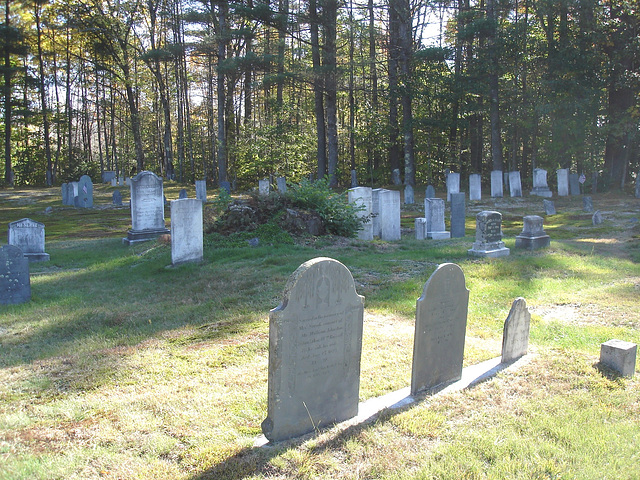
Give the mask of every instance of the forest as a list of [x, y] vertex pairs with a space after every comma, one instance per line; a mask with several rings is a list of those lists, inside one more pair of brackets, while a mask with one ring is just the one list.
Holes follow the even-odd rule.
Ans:
[[238, 188], [256, 185], [258, 179], [278, 174], [294, 181], [303, 178], [327, 178], [330, 186], [443, 183], [445, 172], [481, 173], [486, 180], [492, 170], [520, 171], [526, 185], [534, 168], [569, 168], [576, 173], [599, 173], [599, 189], [625, 189], [640, 172], [640, 1], [636, 0], [215, 0], [30, 0], [3, 0], [4, 22], [0, 25], [1, 141], [5, 160], [0, 179], [2, 185], [56, 185], [88, 173], [97, 182], [104, 170], [127, 176], [145, 169], [182, 183], [205, 178], [213, 185], [229, 181]]

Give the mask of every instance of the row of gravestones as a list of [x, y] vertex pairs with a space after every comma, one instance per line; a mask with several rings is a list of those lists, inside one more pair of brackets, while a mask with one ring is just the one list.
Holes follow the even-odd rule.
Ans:
[[[271, 192], [271, 185], [272, 183], [270, 179], [260, 179], [258, 185], [258, 191], [259, 195], [264, 196], [268, 196]], [[283, 194], [287, 192], [287, 183], [285, 177], [276, 177], [276, 186], [279, 193]]]
[[63, 183], [61, 187], [62, 201], [63, 205], [69, 205], [81, 208], [93, 208], [93, 184], [89, 176], [84, 175], [80, 177], [78, 182]]
[[[264, 436], [271, 441], [278, 441], [302, 435], [315, 429], [354, 417], [358, 412], [360, 365], [363, 330], [364, 298], [357, 294], [352, 274], [342, 263], [328, 258], [316, 258], [301, 265], [290, 277], [280, 305], [270, 312], [268, 394], [268, 414], [262, 425]], [[439, 266], [426, 283], [421, 297], [417, 300], [411, 383], [411, 395], [461, 379], [469, 295], [462, 270], [456, 264], [444, 264]], [[502, 363], [511, 362], [527, 353], [530, 317], [524, 299], [519, 298], [514, 303], [505, 324], [502, 351]]]

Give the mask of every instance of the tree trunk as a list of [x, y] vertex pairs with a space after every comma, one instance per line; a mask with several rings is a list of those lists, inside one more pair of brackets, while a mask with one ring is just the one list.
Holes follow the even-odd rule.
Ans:
[[398, 181], [393, 174], [393, 172], [400, 169], [400, 153], [398, 119], [398, 57], [399, 53], [398, 24], [399, 23], [398, 14], [394, 2], [390, 2], [389, 9], [389, 37], [388, 56], [389, 112], [389, 164], [393, 180]]
[[228, 5], [224, 2], [220, 2], [218, 8], [219, 33], [218, 54], [217, 89], [217, 99], [218, 139], [218, 170], [219, 182], [227, 182], [227, 153], [225, 133], [225, 77], [222, 66], [226, 56], [226, 42]]
[[317, 135], [317, 175], [319, 179], [323, 178], [327, 173], [326, 133], [324, 107], [323, 82], [323, 77], [320, 72], [321, 68], [321, 61], [319, 41], [319, 20], [317, 10], [316, 0], [309, 0], [310, 31], [312, 52], [313, 74], [314, 107]]
[[498, 71], [499, 67], [496, 42], [497, 28], [497, 13], [495, 10], [495, 4], [496, 0], [487, 0], [487, 19], [492, 22], [491, 33], [488, 40], [490, 65], [489, 70], [490, 110], [491, 140], [491, 146], [492, 166], [493, 170], [503, 170], [503, 160], [500, 119], [499, 102], [499, 90]]
[[323, 0], [323, 13], [324, 61], [323, 63], [326, 70], [325, 79], [326, 107], [327, 131], [327, 151], [329, 186], [334, 187], [338, 185], [337, 173], [338, 161], [338, 141], [337, 118], [337, 63], [336, 59], [337, 51], [336, 39], [337, 33], [337, 14], [338, 4], [337, 0]]
[[412, 105], [412, 71], [411, 66], [413, 46], [412, 25], [412, 18], [409, 0], [398, 0], [398, 11], [399, 25], [398, 33], [400, 44], [400, 59], [399, 63], [403, 86], [401, 94], [401, 100], [403, 116], [404, 162], [404, 181], [405, 185], [415, 186], [415, 170], [414, 147]]
[[[5, 165], [5, 184], [12, 184], [12, 152], [11, 147], [12, 111], [12, 79], [11, 54], [7, 44], [4, 51], [4, 86], [3, 90], [4, 102], [4, 112], [5, 134], [4, 143]], [[8, 30], [10, 26], [10, 0], [5, 0], [5, 26]]]

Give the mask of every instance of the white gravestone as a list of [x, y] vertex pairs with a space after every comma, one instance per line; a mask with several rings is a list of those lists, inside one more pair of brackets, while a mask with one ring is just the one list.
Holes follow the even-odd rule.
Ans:
[[414, 204], [415, 203], [414, 196], [414, 190], [412, 186], [411, 185], [407, 185], [405, 186], [404, 195], [404, 203], [408, 205]]
[[523, 231], [518, 235], [516, 237], [515, 247], [532, 250], [533, 250], [550, 246], [550, 238], [543, 229], [543, 218], [536, 215], [531, 215], [523, 217]]
[[171, 248], [172, 264], [175, 265], [187, 262], [200, 262], [203, 258], [203, 202], [198, 199], [182, 199], [171, 201]]
[[361, 351], [362, 347], [364, 297], [357, 294], [352, 275], [344, 265], [330, 258], [315, 258], [301, 265], [291, 276], [285, 288], [280, 306], [270, 311], [269, 332], [269, 357], [267, 417], [262, 423], [262, 431], [268, 440], [275, 442], [303, 435], [322, 427], [352, 418], [358, 414]]
[[440, 265], [425, 284], [422, 295], [416, 302], [416, 317], [412, 367], [411, 394], [414, 395], [421, 391], [433, 388], [439, 385], [456, 381], [461, 378], [463, 363], [469, 293], [466, 287], [464, 274], [458, 265], [450, 263]]
[[369, 187], [356, 187], [348, 190], [348, 202], [363, 209], [357, 212], [357, 214], [365, 222], [362, 226], [357, 235], [359, 239], [368, 241], [373, 240], [373, 225], [371, 221], [372, 203], [372, 189]]
[[569, 172], [568, 169], [558, 169], [557, 172], [558, 196], [569, 196], [569, 180], [568, 176]]
[[443, 199], [435, 198], [430, 199], [425, 199], [425, 213], [427, 233], [427, 237], [436, 240], [451, 238], [450, 232], [446, 231], [444, 216], [445, 218], [445, 203]]
[[270, 183], [269, 179], [260, 179], [259, 182], [259, 195], [264, 196], [268, 196], [270, 192]]
[[26, 258], [31, 262], [42, 261], [46, 261], [50, 260], [49, 254], [45, 253], [45, 225], [28, 218], [24, 218], [10, 223], [8, 229], [8, 244], [16, 246], [20, 248]]
[[503, 334], [502, 351], [501, 362], [506, 363], [511, 362], [527, 354], [529, 339], [530, 321], [531, 315], [528, 309], [524, 298], [519, 297], [513, 303], [510, 311], [504, 325]]
[[470, 201], [481, 201], [481, 174], [471, 174], [469, 177], [469, 184], [470, 198], [469, 196]]
[[123, 239], [123, 243], [130, 245], [139, 242], [150, 240], [164, 234], [168, 234], [171, 232], [165, 227], [164, 212], [164, 203], [163, 184], [162, 179], [152, 172], [148, 171], [143, 171], [130, 180], [130, 189], [132, 229], [128, 231], [127, 237]]
[[414, 222], [415, 228], [415, 236], [416, 240], [423, 240], [427, 238], [427, 234], [426, 227], [427, 223], [426, 218], [418, 217], [420, 218], [415, 218]]
[[382, 189], [372, 189], [372, 229], [374, 237], [381, 237], [380, 220], [380, 192], [388, 190]]
[[509, 248], [505, 247], [502, 241], [502, 227], [501, 229], [502, 216], [499, 212], [493, 211], [482, 211], [477, 214], [476, 219], [476, 240], [468, 251], [468, 255], [479, 257], [496, 257], [507, 256], [510, 252]]
[[498, 170], [491, 171], [491, 197], [495, 198], [496, 197], [503, 197], [503, 176], [502, 171]]
[[635, 369], [637, 349], [637, 345], [631, 342], [615, 339], [613, 339], [601, 344], [600, 363], [627, 377], [633, 377], [635, 374]]
[[552, 193], [548, 186], [547, 181], [547, 171], [543, 169], [535, 168], [533, 174], [533, 189], [529, 194], [548, 198], [552, 197]]
[[379, 193], [379, 210], [380, 236], [381, 240], [390, 241], [396, 241], [401, 239], [401, 232], [400, 221], [401, 215], [400, 192], [393, 190], [384, 190]]
[[509, 172], [509, 179], [510, 197], [522, 197], [522, 192], [520, 172], [518, 171]]
[[451, 194], [460, 192], [460, 173], [452, 172], [447, 175], [446, 181], [447, 193], [447, 201], [450, 202], [451, 200]]

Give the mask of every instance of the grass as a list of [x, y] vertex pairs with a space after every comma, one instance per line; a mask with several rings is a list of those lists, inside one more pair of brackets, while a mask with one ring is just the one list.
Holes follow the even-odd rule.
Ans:
[[[283, 479], [636, 478], [640, 476], [640, 389], [637, 378], [622, 378], [598, 365], [599, 344], [614, 337], [640, 343], [640, 201], [621, 195], [594, 195], [594, 205], [604, 213], [604, 225], [593, 227], [579, 197], [557, 199], [558, 215], [545, 217], [545, 229], [552, 237], [551, 247], [534, 253], [513, 248], [524, 214], [543, 214], [542, 201], [534, 198], [490, 200], [468, 204], [467, 237], [441, 241], [415, 241], [407, 231], [400, 242], [369, 242], [333, 237], [253, 247], [209, 239], [203, 264], [170, 268], [170, 246], [155, 241], [124, 248], [120, 240], [131, 226], [127, 208], [109, 208], [113, 187], [95, 186], [95, 209], [84, 211], [62, 206], [58, 189], [0, 190], [0, 220], [3, 225], [26, 216], [45, 224], [50, 262], [31, 264], [32, 302], [0, 308], [0, 479]], [[453, 262], [462, 266], [470, 293], [465, 366], [499, 356], [503, 324], [514, 298], [524, 296], [532, 312], [530, 351], [526, 362], [468, 390], [420, 400], [410, 408], [383, 412], [369, 424], [336, 428], [260, 450], [252, 447], [267, 409], [268, 311], [277, 305], [289, 275], [305, 260], [326, 255], [344, 263], [352, 271], [358, 293], [366, 297], [360, 396], [363, 401], [407, 386], [410, 382], [415, 303], [431, 273], [440, 263]], [[512, 255], [501, 259], [470, 259], [466, 253], [472, 242], [476, 213], [484, 208], [503, 212], [505, 241]], [[403, 210], [403, 228], [410, 228], [420, 208]], [[169, 184], [164, 190], [168, 199], [177, 198], [181, 185]]]

